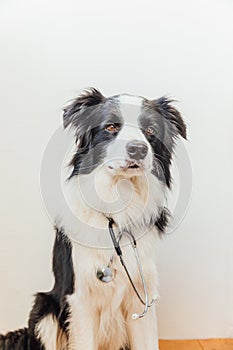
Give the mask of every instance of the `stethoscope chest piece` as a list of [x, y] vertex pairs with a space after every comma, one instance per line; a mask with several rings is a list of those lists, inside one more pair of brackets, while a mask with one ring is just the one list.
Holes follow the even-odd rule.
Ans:
[[112, 281], [114, 277], [114, 274], [111, 268], [104, 266], [97, 266], [96, 271], [96, 276], [101, 282], [108, 283]]

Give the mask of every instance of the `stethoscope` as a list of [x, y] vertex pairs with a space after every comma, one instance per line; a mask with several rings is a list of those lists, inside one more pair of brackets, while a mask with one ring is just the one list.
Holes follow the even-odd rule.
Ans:
[[[138, 298], [143, 305], [144, 305], [144, 309], [142, 313], [133, 313], [132, 315], [132, 319], [135, 320], [144, 317], [148, 311], [148, 308], [152, 306], [154, 304], [155, 300], [156, 299], [152, 299], [150, 303], [149, 302], [148, 292], [144, 276], [141, 262], [140, 257], [138, 252], [136, 240], [132, 233], [127, 231], [121, 232], [118, 237], [118, 240], [116, 237], [113, 228], [114, 221], [112, 218], [108, 218], [109, 222], [108, 227], [111, 238], [116, 252], [124, 269], [133, 288]], [[120, 242], [123, 235], [127, 235], [129, 239], [134, 252], [135, 257], [138, 269], [143, 287], [144, 293], [144, 299], [142, 298], [137, 289], [132, 279], [130, 274], [124, 261], [123, 254], [120, 246]]]

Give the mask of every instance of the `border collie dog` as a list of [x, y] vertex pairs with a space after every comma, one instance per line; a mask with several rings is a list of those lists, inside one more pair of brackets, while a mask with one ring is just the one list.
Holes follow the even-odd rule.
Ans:
[[155, 301], [158, 294], [157, 289], [158, 283], [155, 260], [155, 248], [157, 237], [164, 233], [169, 220], [169, 212], [166, 207], [166, 194], [171, 186], [170, 166], [176, 138], [180, 136], [186, 139], [186, 126], [180, 114], [172, 105], [172, 101], [165, 97], [151, 100], [138, 96], [122, 94], [106, 98], [95, 88], [86, 90], [64, 109], [64, 127], [72, 130], [75, 138], [75, 150], [70, 159], [69, 173], [64, 185], [64, 196], [71, 215], [59, 213], [62, 221], [56, 228], [56, 237], [53, 252], [53, 270], [55, 278], [54, 288], [50, 292], [37, 294], [34, 305], [30, 314], [28, 328], [0, 336], [0, 349], [65, 350], [158, 350], [157, 322]]

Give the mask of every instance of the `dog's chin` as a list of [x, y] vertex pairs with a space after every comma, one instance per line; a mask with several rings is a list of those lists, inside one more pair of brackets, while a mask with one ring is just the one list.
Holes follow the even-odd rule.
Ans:
[[141, 176], [143, 175], [145, 171], [145, 166], [140, 162], [131, 160], [127, 160], [129, 161], [126, 161], [122, 164], [121, 165], [117, 164], [117, 165], [112, 164], [108, 164], [106, 165], [108, 173], [112, 175], [113, 176], [118, 176], [127, 178], [137, 176]]

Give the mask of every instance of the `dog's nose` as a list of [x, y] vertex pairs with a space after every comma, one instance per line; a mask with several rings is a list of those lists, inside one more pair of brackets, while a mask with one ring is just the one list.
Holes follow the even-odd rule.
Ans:
[[134, 141], [130, 141], [126, 146], [126, 149], [128, 154], [130, 157], [131, 158], [137, 160], [144, 159], [146, 156], [148, 152], [148, 147], [146, 143], [142, 141], [132, 140]]

